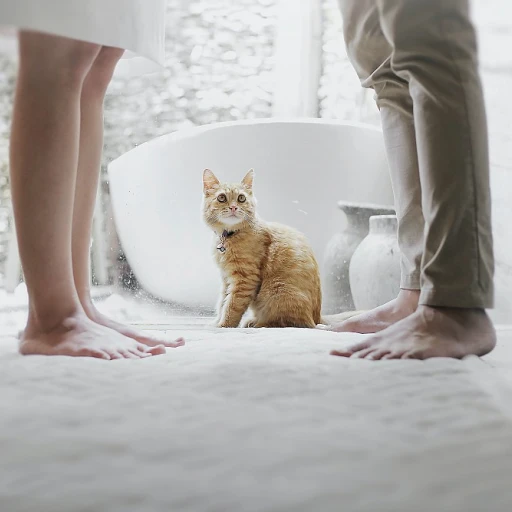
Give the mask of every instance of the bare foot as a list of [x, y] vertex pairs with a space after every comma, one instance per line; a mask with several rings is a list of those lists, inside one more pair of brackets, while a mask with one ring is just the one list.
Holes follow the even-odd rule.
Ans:
[[22, 334], [20, 340], [20, 353], [26, 355], [57, 355], [91, 357], [109, 360], [114, 359], [137, 359], [166, 353], [164, 345], [150, 346], [122, 335], [115, 331], [100, 325], [92, 321], [83, 313], [79, 313], [64, 320], [50, 330], [46, 331], [39, 329], [30, 323]]
[[399, 322], [379, 333], [369, 337], [364, 341], [343, 350], [334, 350], [330, 354], [345, 357], [363, 358], [372, 360], [387, 359], [425, 359], [435, 357], [442, 357], [461, 358], [468, 355], [482, 356], [492, 351], [496, 343], [496, 335], [493, 325], [484, 309], [438, 308], [426, 306], [418, 306], [416, 312]]
[[157, 339], [151, 336], [147, 335], [128, 326], [111, 319], [99, 312], [93, 304], [83, 305], [89, 319], [98, 324], [113, 330], [125, 336], [150, 347], [154, 347], [160, 345], [170, 348], [175, 348], [184, 345], [185, 342], [182, 336], [173, 341], [161, 339]]
[[405, 290], [401, 289], [396, 299], [389, 302], [370, 311], [365, 312], [353, 317], [346, 319], [346, 313], [342, 313], [329, 316], [330, 324], [325, 329], [338, 332], [373, 333], [381, 331], [402, 320], [415, 312], [418, 305], [420, 290]]

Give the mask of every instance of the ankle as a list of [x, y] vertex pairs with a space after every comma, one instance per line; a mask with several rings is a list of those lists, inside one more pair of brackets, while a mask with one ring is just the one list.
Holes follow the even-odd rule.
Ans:
[[417, 310], [420, 315], [427, 319], [432, 320], [443, 318], [450, 319], [463, 326], [470, 329], [483, 329], [489, 331], [494, 331], [495, 329], [493, 323], [486, 310], [482, 308], [441, 307], [426, 305], [420, 305]]
[[96, 307], [93, 302], [89, 292], [80, 295], [80, 301], [82, 308], [84, 312], [90, 320], [96, 321], [99, 315], [99, 313]]
[[447, 314], [465, 316], [484, 317], [488, 317], [486, 310], [482, 308], [451, 307], [441, 306], [437, 306], [425, 304], [420, 304], [422, 305], [418, 305], [418, 310], [429, 311], [435, 311]]
[[51, 332], [58, 328], [83, 319], [87, 317], [82, 307], [78, 304], [74, 303], [67, 307], [63, 307], [51, 309], [47, 308], [38, 308], [34, 306], [30, 306], [29, 314], [25, 331], [26, 336], [31, 333], [46, 333]]
[[397, 309], [409, 311], [411, 314], [418, 308], [420, 295], [420, 290], [400, 289], [399, 293], [396, 300]]

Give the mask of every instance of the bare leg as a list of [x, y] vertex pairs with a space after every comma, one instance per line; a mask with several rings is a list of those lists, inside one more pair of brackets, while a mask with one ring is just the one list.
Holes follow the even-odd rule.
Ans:
[[71, 253], [71, 223], [78, 157], [80, 93], [84, 79], [100, 49], [97, 45], [31, 32], [21, 32], [19, 38], [20, 60], [10, 148], [11, 180], [15, 219], [20, 251], [29, 297], [29, 316], [26, 328], [20, 340], [20, 352], [26, 354], [89, 356], [107, 359], [122, 358], [137, 358], [164, 352], [164, 347], [157, 347], [151, 352], [141, 344], [92, 322], [86, 316], [80, 303], [74, 284]]
[[78, 170], [73, 215], [72, 243], [73, 272], [78, 297], [87, 316], [95, 322], [118, 332], [148, 346], [164, 345], [170, 347], [175, 347], [183, 344], [182, 338], [172, 342], [154, 339], [103, 315], [97, 310], [92, 301], [90, 291], [89, 257], [93, 215], [100, 172], [100, 165], [103, 146], [103, 106], [105, 94], [118, 61], [122, 56], [123, 50], [103, 46], [85, 79], [81, 93], [80, 104], [81, 113]]

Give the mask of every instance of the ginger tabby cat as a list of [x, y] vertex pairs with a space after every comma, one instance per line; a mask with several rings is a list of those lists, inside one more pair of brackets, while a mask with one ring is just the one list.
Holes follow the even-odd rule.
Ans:
[[214, 257], [221, 271], [223, 285], [218, 310], [217, 327], [238, 327], [245, 312], [250, 307], [254, 317], [246, 323], [244, 327], [289, 327], [312, 328], [321, 323], [321, 290], [319, 269], [311, 247], [305, 237], [295, 229], [275, 223], [267, 223], [256, 215], [256, 200], [253, 194], [253, 170], [249, 171], [242, 181], [236, 184], [220, 183], [212, 171], [206, 169], [203, 174], [203, 214], [205, 222], [214, 232]]

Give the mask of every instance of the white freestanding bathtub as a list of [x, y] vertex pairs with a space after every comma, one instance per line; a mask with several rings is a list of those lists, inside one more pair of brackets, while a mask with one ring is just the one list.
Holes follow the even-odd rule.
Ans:
[[337, 201], [346, 200], [387, 205], [394, 204], [381, 131], [376, 128], [359, 124], [312, 119], [302, 120], [262, 120], [213, 124], [174, 133], [157, 138], [135, 148], [112, 162], [109, 167], [110, 188], [116, 226], [124, 252], [137, 278], [146, 291], [160, 298], [192, 307], [214, 307], [220, 288], [219, 273], [212, 259], [211, 240], [213, 235], [203, 224], [201, 216], [202, 186], [202, 173], [205, 168], [211, 168], [221, 180], [240, 181], [249, 168], [256, 170], [254, 186], [260, 214], [264, 219], [284, 223], [299, 229], [308, 237], [320, 263], [326, 245], [331, 236], [340, 230], [342, 215], [337, 208]]

